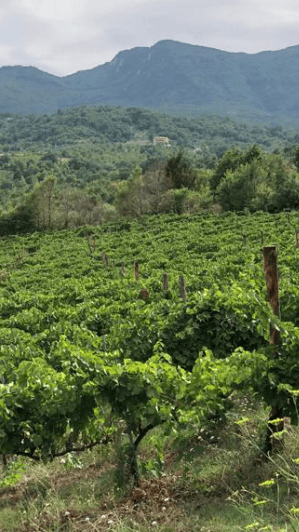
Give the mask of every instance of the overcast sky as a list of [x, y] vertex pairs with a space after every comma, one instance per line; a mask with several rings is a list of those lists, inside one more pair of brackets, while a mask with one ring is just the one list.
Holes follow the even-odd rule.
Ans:
[[254, 53], [264, 50], [277, 50], [299, 44], [299, 0], [42, 0], [0, 0], [0, 66], [9, 65], [31, 65], [53, 74], [61, 76], [91, 68], [112, 60], [119, 51], [139, 46], [151, 46], [162, 39], [170, 39], [197, 45], [202, 45], [232, 52], [241, 52]]

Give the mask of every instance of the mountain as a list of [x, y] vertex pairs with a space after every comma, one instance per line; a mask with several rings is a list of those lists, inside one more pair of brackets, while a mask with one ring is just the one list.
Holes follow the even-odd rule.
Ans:
[[63, 77], [54, 76], [33, 67], [0, 67], [0, 112], [18, 112], [24, 114], [32, 113], [43, 114], [78, 105], [113, 105], [145, 107], [166, 111], [188, 111], [198, 114], [209, 113], [226, 115], [271, 117], [278, 120], [282, 117], [297, 121], [299, 117], [299, 45], [276, 51], [268, 51], [252, 54], [227, 52], [201, 46], [196, 46], [167, 40], [159, 42], [151, 47], [138, 47], [118, 53], [112, 61], [88, 70]]

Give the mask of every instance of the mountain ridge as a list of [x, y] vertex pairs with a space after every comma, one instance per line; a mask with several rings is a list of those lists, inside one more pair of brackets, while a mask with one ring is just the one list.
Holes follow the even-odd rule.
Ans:
[[299, 117], [299, 44], [276, 51], [263, 51], [252, 54], [244, 52], [231, 52], [169, 40], [162, 40], [150, 47], [138, 47], [118, 52], [111, 61], [87, 70], [82, 70], [66, 76], [55, 76], [32, 66], [4, 66], [0, 68], [0, 112], [11, 112], [45, 114], [69, 107], [81, 105], [113, 105], [146, 107], [158, 110], [173, 110], [186, 106], [196, 113], [233, 114], [243, 116], [247, 114], [277, 118], [285, 116], [294, 121]]

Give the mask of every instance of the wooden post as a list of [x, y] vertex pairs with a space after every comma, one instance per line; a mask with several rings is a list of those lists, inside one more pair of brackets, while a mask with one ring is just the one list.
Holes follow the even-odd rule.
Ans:
[[298, 248], [299, 246], [299, 230], [297, 229], [295, 229], [295, 247]]
[[120, 269], [120, 275], [121, 277], [125, 277], [126, 272], [125, 270], [125, 266], [123, 262]]
[[134, 267], [134, 271], [135, 281], [138, 282], [139, 278], [139, 263], [136, 261], [135, 260]]
[[[275, 316], [280, 316], [279, 289], [277, 258], [276, 246], [263, 247], [264, 266], [265, 276], [268, 295], [268, 300]], [[277, 440], [273, 442], [273, 434], [282, 431], [284, 427], [283, 416], [283, 410], [275, 404], [271, 409], [269, 417], [266, 437], [265, 448], [266, 453], [271, 453], [276, 448], [281, 447], [281, 442]], [[276, 327], [271, 325], [270, 328], [270, 338], [269, 343], [274, 346], [274, 356], [277, 354], [277, 349], [275, 349], [278, 345], [280, 337], [280, 332]], [[283, 419], [279, 424], [270, 422], [277, 419]]]
[[179, 277], [179, 283], [180, 295], [184, 302], [185, 301], [187, 300], [186, 290], [186, 287], [184, 277], [185, 276], [181, 275]]
[[96, 247], [96, 242], [95, 238], [91, 235], [87, 235], [87, 240], [89, 248], [91, 254], [95, 251]]
[[168, 275], [169, 274], [165, 273], [163, 275], [163, 287], [164, 295], [166, 296], [168, 295], [169, 287], [168, 279]]
[[104, 250], [101, 254], [101, 258], [104, 265], [105, 264], [107, 267], [109, 263], [109, 258], [106, 254]]
[[[269, 302], [273, 311], [274, 315], [280, 316], [279, 290], [278, 285], [278, 278], [277, 255], [276, 246], [269, 246], [263, 248], [264, 265], [264, 269]], [[270, 331], [270, 344], [274, 346], [278, 344], [280, 336], [280, 332], [276, 328], [271, 326]]]
[[139, 297], [144, 300], [146, 301], [148, 299], [149, 295], [148, 290], [144, 288], [140, 290], [140, 294]]

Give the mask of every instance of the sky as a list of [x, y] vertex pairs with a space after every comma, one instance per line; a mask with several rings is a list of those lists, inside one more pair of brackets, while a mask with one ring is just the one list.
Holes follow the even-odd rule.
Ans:
[[255, 53], [266, 50], [278, 50], [299, 44], [299, 0], [100, 0], [0, 0], [0, 66], [9, 65], [33, 66], [60, 77], [81, 70], [87, 70], [111, 61], [119, 51], [140, 46], [151, 46], [160, 40], [169, 39], [196, 45], [206, 46], [232, 52]]

